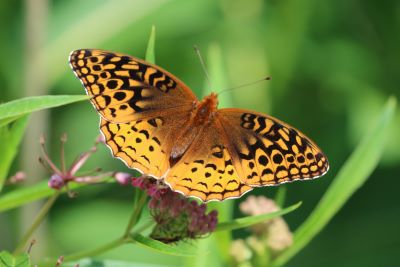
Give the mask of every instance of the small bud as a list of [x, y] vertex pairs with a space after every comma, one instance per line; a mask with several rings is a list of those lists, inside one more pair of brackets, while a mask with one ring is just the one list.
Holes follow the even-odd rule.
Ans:
[[26, 178], [26, 173], [22, 171], [18, 171], [15, 175], [9, 178], [8, 182], [11, 184], [16, 184], [21, 182], [25, 180]]
[[131, 183], [132, 179], [132, 175], [131, 175], [128, 173], [120, 172], [116, 172], [118, 173], [115, 173], [114, 177], [119, 184], [124, 185], [129, 185], [127, 184]]
[[102, 134], [98, 136], [95, 142], [95, 144], [101, 143], [105, 144], [106, 142], [105, 138]]
[[48, 186], [51, 188], [59, 190], [60, 189], [65, 185], [65, 183], [63, 179], [59, 174], [56, 173], [51, 176], [49, 181], [48, 182]]
[[64, 256], [61, 256], [57, 259], [56, 266], [57, 267], [61, 266], [64, 260]]

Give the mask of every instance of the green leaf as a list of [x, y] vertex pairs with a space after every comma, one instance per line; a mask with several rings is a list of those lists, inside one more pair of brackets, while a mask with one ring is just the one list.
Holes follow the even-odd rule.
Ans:
[[[54, 194], [54, 189], [48, 187], [47, 181], [43, 181], [31, 186], [25, 187], [20, 188], [5, 194], [0, 198], [0, 212], [21, 206], [28, 203], [48, 197]], [[91, 184], [75, 183], [69, 183], [69, 189], [72, 190], [85, 186], [89, 185]], [[102, 181], [107, 182], [113, 182], [116, 180], [109, 178], [111, 177], [107, 177]], [[63, 193], [67, 192], [64, 187]]]
[[293, 211], [299, 207], [300, 207], [301, 203], [300, 201], [299, 203], [295, 204], [284, 209], [278, 211], [260, 215], [252, 216], [245, 217], [232, 220], [233, 221], [227, 222], [219, 223], [215, 231], [229, 231], [244, 228], [253, 225], [284, 215]]
[[386, 104], [384, 109], [374, 126], [363, 138], [355, 150], [339, 171], [334, 180], [315, 209], [301, 226], [295, 232], [293, 246], [284, 252], [273, 262], [273, 266], [282, 266], [291, 258], [309, 243], [327, 224], [346, 202], [356, 190], [360, 188], [376, 167], [380, 159], [390, 124], [395, 113], [396, 101], [395, 97], [390, 97]]
[[3, 267], [30, 267], [30, 259], [28, 254], [26, 253], [16, 256], [15, 257], [8, 252], [7, 251], [4, 251], [0, 252], [0, 266]]
[[86, 100], [89, 98], [85, 95], [47, 95], [43, 96], [38, 96], [28, 97], [8, 102], [0, 105], [0, 123], [3, 124], [9, 120], [8, 123], [12, 121], [11, 118], [18, 118], [18, 117], [32, 112], [54, 107], [60, 106], [80, 101]]
[[22, 117], [23, 115], [21, 116], [15, 116], [4, 119], [1, 119], [0, 122], [0, 127], [2, 127]]
[[0, 152], [1, 150], [0, 157], [0, 192], [2, 189], [11, 165], [18, 151], [18, 148], [21, 141], [27, 124], [28, 119], [27, 115], [9, 126], [7, 124], [0, 128]]
[[287, 192], [286, 187], [285, 185], [281, 185], [277, 190], [274, 200], [278, 207], [282, 208], [283, 207], [285, 203], [286, 193]]
[[192, 257], [197, 256], [197, 254], [191, 249], [186, 247], [174, 245], [168, 245], [161, 242], [139, 234], [135, 233], [134, 233], [130, 235], [134, 242], [139, 244], [147, 248], [149, 248], [157, 251], [163, 253], [177, 256]]
[[145, 57], [146, 61], [155, 64], [155, 45], [156, 29], [154, 25], [153, 25], [151, 29], [151, 31], [147, 47]]

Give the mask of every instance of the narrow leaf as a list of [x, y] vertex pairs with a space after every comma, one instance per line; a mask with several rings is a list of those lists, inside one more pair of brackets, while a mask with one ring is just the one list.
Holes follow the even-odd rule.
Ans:
[[28, 97], [8, 102], [0, 105], [0, 121], [4, 123], [4, 120], [30, 113], [36, 111], [68, 104], [75, 102], [86, 100], [89, 98], [85, 95], [46, 95], [44, 96], [38, 96]]
[[303, 248], [319, 233], [346, 202], [356, 190], [360, 188], [376, 167], [380, 159], [389, 127], [395, 113], [396, 99], [391, 97], [386, 104], [384, 109], [377, 122], [374, 126], [363, 138], [355, 150], [339, 171], [334, 180], [315, 209], [302, 225], [297, 229], [295, 233], [293, 246], [284, 252], [273, 262], [273, 266], [282, 266], [291, 258]]
[[26, 253], [16, 256], [15, 257], [8, 252], [7, 251], [4, 251], [0, 252], [0, 266], [3, 267], [30, 267], [30, 259], [28, 254]]
[[285, 185], [280, 185], [275, 195], [275, 199], [274, 197], [275, 202], [278, 206], [279, 207], [283, 207], [285, 203], [286, 193], [287, 192], [286, 187]]
[[149, 62], [155, 64], [155, 47], [156, 29], [154, 25], [153, 25], [151, 29], [151, 31], [147, 47], [146, 51], [145, 60]]
[[135, 243], [137, 243], [147, 248], [163, 253], [178, 256], [190, 257], [197, 256], [194, 251], [185, 247], [174, 245], [168, 245], [161, 242], [139, 234], [135, 233], [133, 233], [132, 235], [131, 233], [131, 237]]
[[278, 211], [265, 214], [240, 218], [227, 222], [219, 223], [215, 231], [227, 231], [234, 230], [251, 226], [280, 216], [284, 215], [293, 211], [299, 207], [300, 207], [301, 203], [300, 201], [299, 203], [295, 204], [284, 209]]
[[2, 189], [12, 163], [18, 151], [18, 148], [23, 136], [28, 120], [27, 115], [9, 126], [7, 125], [0, 127], [0, 152], [1, 150], [0, 157], [0, 192]]
[[16, 116], [10, 117], [3, 119], [0, 120], [0, 127], [2, 127], [22, 117], [23, 115], [21, 116]]

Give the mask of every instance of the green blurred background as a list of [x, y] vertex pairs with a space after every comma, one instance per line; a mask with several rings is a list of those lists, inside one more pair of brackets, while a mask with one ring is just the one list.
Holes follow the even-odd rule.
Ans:
[[[228, 93], [232, 98], [234, 106], [268, 113], [296, 127], [312, 138], [328, 156], [331, 166], [330, 172], [323, 178], [308, 182], [287, 185], [287, 204], [303, 201], [301, 208], [285, 217], [292, 230], [301, 224], [314, 207], [363, 134], [370, 126], [389, 95], [399, 96], [400, 74], [400, 1], [348, 0], [327, 1], [307, 0], [203, 0], [97, 1], [26, 0], [26, 1], [0, 1], [0, 101], [4, 102], [30, 95], [57, 94], [84, 94], [83, 88], [69, 68], [68, 57], [70, 51], [80, 48], [99, 48], [122, 52], [143, 58], [151, 27], [155, 25], [157, 30], [156, 49], [156, 63], [179, 77], [201, 97], [205, 76], [192, 46], [197, 43], [208, 62], [216, 46], [221, 51], [227, 87], [256, 80], [267, 75], [273, 76], [272, 81], [243, 88]], [[350, 200], [322, 232], [308, 246], [289, 262], [286, 266], [391, 266], [399, 262], [400, 240], [400, 206], [397, 200], [400, 183], [400, 115], [397, 111], [394, 125], [380, 165], [367, 182]], [[34, 257], [63, 255], [99, 245], [113, 239], [123, 231], [131, 213], [132, 189], [114, 184], [88, 187], [80, 191], [77, 199], [61, 198], [40, 230], [34, 250]], [[48, 177], [37, 162], [39, 154], [39, 134], [45, 133], [49, 149], [54, 158], [58, 160], [59, 138], [65, 131], [69, 137], [66, 149], [68, 161], [91, 146], [98, 133], [98, 115], [87, 101], [33, 115], [14, 172], [21, 169], [27, 172], [29, 184]], [[29, 226], [38, 207], [34, 205], [27, 208], [0, 214], [0, 249], [13, 249], [24, 228]], [[136, 246], [125, 246], [100, 256], [104, 258], [176, 266], [182, 265], [182, 258], [154, 253]], [[84, 169], [90, 170], [100, 166], [105, 170], [129, 171], [121, 162], [111, 157], [109, 150], [103, 147], [90, 159]], [[273, 198], [276, 188], [259, 188], [252, 192]], [[245, 236], [247, 231], [237, 231], [234, 236]], [[224, 88], [212, 88], [218, 91]]]

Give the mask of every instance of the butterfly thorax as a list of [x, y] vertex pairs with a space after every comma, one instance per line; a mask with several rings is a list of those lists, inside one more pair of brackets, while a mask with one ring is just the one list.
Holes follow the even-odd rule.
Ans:
[[204, 125], [211, 122], [214, 116], [214, 114], [217, 109], [218, 101], [217, 96], [215, 93], [211, 93], [211, 94], [207, 96], [200, 102], [195, 106], [193, 111], [192, 112], [193, 123], [196, 124], [200, 125]]
[[182, 132], [176, 136], [176, 141], [171, 152], [170, 162], [171, 168], [178, 161], [193, 142], [196, 137], [200, 133], [203, 128], [208, 126], [213, 120], [215, 118], [214, 115], [217, 110], [218, 100], [216, 94], [212, 93], [205, 97], [201, 102], [197, 102], [193, 107], [190, 120], [188, 121], [186, 125], [182, 125]]

